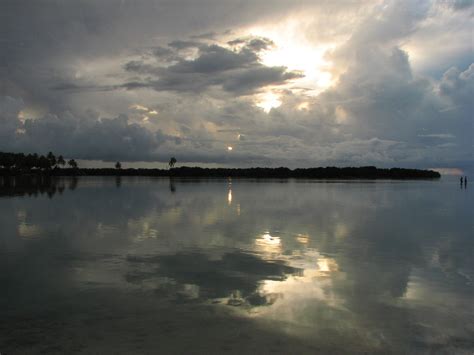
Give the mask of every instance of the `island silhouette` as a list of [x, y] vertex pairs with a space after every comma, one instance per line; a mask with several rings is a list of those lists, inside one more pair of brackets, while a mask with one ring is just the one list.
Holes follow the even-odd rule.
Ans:
[[65, 160], [61, 154], [57, 158], [51, 151], [46, 155], [15, 153], [0, 153], [0, 176], [38, 175], [53, 176], [145, 176], [209, 178], [297, 178], [320, 179], [434, 179], [441, 178], [439, 172], [431, 170], [400, 168], [378, 168], [374, 166], [348, 167], [323, 167], [301, 168], [292, 169], [285, 167], [270, 168], [266, 167], [235, 168], [174, 167], [177, 161], [174, 157], [170, 159], [169, 169], [141, 168], [136, 169], [132, 168], [124, 169], [120, 162], [115, 163], [115, 168], [80, 168], [74, 159]]

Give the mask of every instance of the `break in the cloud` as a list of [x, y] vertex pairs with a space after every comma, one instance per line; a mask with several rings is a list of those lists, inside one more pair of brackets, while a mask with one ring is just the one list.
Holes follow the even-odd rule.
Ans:
[[312, 166], [317, 165], [363, 165], [472, 168], [474, 67], [472, 55], [472, 24], [474, 8], [468, 1], [349, 1], [339, 2], [247, 1], [187, 0], [171, 2], [158, 0], [85, 2], [7, 1], [1, 3], [0, 74], [0, 149], [16, 151], [55, 151], [82, 159], [163, 162], [173, 155], [181, 162], [225, 164], [234, 166], [267, 165]]

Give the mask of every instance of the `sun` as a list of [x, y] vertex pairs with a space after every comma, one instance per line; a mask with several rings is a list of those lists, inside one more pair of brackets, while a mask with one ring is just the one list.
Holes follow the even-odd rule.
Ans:
[[[284, 89], [296, 89], [308, 96], [316, 96], [323, 91], [329, 88], [333, 83], [334, 78], [331, 73], [331, 64], [325, 58], [326, 53], [336, 46], [328, 43], [320, 44], [316, 44], [309, 40], [303, 35], [304, 31], [298, 21], [291, 19], [282, 23], [257, 27], [252, 27], [247, 30], [248, 35], [268, 38], [274, 42], [273, 46], [265, 50], [260, 53], [260, 59], [261, 63], [267, 66], [284, 66], [290, 71], [297, 71], [302, 73], [304, 77], [295, 79], [280, 87], [279, 90]], [[280, 99], [282, 97], [275, 88], [267, 88], [267, 90], [256, 96], [256, 105], [268, 113], [273, 108], [279, 107], [282, 103]]]
[[300, 71], [305, 77], [296, 80], [298, 84], [315, 91], [321, 91], [328, 87], [330, 81], [328, 77], [329, 73], [323, 69], [328, 64], [324, 61], [323, 56], [325, 51], [321, 48], [315, 47], [305, 43], [299, 43], [293, 40], [287, 40], [283, 38], [279, 38], [275, 40], [275, 47], [262, 53], [261, 58], [262, 63], [267, 66], [285, 66], [291, 71]]
[[280, 95], [270, 90], [256, 96], [256, 106], [260, 107], [261, 108], [267, 113], [269, 113], [272, 108], [276, 108], [280, 106], [282, 102], [280, 99]]

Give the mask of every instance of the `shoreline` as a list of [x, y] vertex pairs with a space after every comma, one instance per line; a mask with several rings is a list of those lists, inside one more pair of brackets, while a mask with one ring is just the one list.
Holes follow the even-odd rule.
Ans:
[[40, 176], [44, 177], [89, 176], [127, 176], [193, 178], [246, 178], [267, 179], [272, 178], [283, 179], [287, 178], [304, 179], [315, 179], [319, 180], [332, 179], [350, 180], [375, 179], [405, 180], [438, 179], [441, 177], [440, 173], [430, 170], [395, 168], [382, 169], [370, 166], [371, 167], [346, 167], [342, 168], [334, 167], [325, 167], [298, 169], [280, 168], [211, 168], [189, 167], [181, 167], [169, 169], [124, 169], [102, 168], [59, 168], [48, 170], [36, 170], [24, 171], [4, 169], [0, 169], [0, 176], [5, 177], [36, 177]]

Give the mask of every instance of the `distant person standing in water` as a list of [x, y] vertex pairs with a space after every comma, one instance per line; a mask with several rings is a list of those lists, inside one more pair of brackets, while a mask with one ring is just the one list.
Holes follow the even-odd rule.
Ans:
[[463, 182], [463, 178], [461, 175], [460, 181], [460, 185], [462, 188]]
[[464, 186], [467, 187], [467, 176], [465, 176], [464, 179]]

